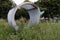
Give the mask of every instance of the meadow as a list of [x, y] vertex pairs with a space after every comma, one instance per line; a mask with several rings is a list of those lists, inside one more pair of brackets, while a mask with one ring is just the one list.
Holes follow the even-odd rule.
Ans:
[[50, 23], [46, 22], [40, 23], [38, 25], [34, 25], [31, 27], [27, 29], [25, 29], [23, 24], [22, 24], [19, 26], [21, 30], [20, 32], [16, 32], [16, 36], [14, 33], [14, 29], [9, 27], [8, 22], [6, 20], [0, 19], [0, 40], [60, 40], [60, 22], [56, 23], [54, 22], [48, 22]]

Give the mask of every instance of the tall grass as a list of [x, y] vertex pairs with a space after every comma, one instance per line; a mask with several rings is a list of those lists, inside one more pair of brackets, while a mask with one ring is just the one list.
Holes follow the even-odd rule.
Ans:
[[18, 31], [16, 35], [14, 35], [14, 29], [10, 28], [6, 20], [0, 19], [0, 40], [60, 40], [60, 22], [57, 23], [49, 22], [50, 23], [46, 22], [40, 23], [38, 25], [34, 25], [31, 27], [27, 29], [24, 28], [23, 24], [20, 24], [20, 30], [21, 28], [20, 34]]

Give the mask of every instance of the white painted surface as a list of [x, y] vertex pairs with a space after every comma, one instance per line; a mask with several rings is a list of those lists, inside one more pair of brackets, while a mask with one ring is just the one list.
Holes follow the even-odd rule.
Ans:
[[[34, 8], [34, 6], [31, 6], [34, 4], [31, 5], [27, 4], [26, 6], [26, 4], [22, 6], [17, 6], [13, 7], [10, 11], [9, 9], [8, 16], [8, 22], [10, 26], [11, 26], [16, 30], [18, 30], [19, 27], [17, 26], [14, 18], [15, 18], [15, 14], [17, 10], [18, 9], [20, 9], [17, 7], [21, 7], [27, 9], [25, 10]], [[30, 19], [27, 25], [30, 26], [36, 24], [38, 24], [40, 19], [40, 16], [45, 12], [40, 12], [40, 10], [38, 6], [37, 8], [32, 10], [28, 11], [30, 18]]]

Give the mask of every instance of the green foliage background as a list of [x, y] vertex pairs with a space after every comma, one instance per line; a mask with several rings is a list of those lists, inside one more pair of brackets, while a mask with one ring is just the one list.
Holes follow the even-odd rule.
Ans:
[[[14, 29], [10, 28], [6, 20], [0, 19], [0, 40], [60, 40], [60, 21], [58, 23], [50, 22], [48, 23], [48, 22], [39, 23], [38, 25], [35, 25], [29, 28], [29, 29], [26, 29], [24, 28], [25, 26], [23, 24], [21, 26], [20, 23], [19, 24], [20, 26], [19, 26], [21, 30], [20, 33], [18, 31], [16, 35], [14, 35]], [[53, 16], [57, 16], [58, 15], [60, 16], [60, 0], [41, 0], [41, 3], [40, 0], [34, 4], [37, 4], [37, 6], [39, 6], [42, 12], [43, 9], [45, 12], [42, 16], [45, 16], [45, 17], [53, 17]], [[0, 18], [3, 18], [6, 19], [7, 17], [8, 12], [12, 8], [12, 3], [9, 0], [0, 0]], [[16, 15], [17, 16], [16, 19], [22, 16], [24, 17], [30, 16], [28, 14], [25, 9], [21, 9], [17, 11]], [[28, 17], [29, 18], [29, 17]], [[18, 22], [19, 22], [19, 21]]]
[[[60, 0], [40, 0], [34, 4], [38, 4], [36, 5], [39, 6], [42, 12], [43, 9], [45, 12], [42, 16], [47, 17], [51, 17], [59, 15], [60, 17]], [[12, 3], [8, 0], [0, 0], [0, 18], [2, 18], [6, 19], [7, 17], [8, 12], [12, 7]], [[27, 17], [28, 15], [29, 14], [25, 11], [27, 10], [21, 9], [16, 13], [17, 18], [22, 17], [20, 16]], [[29, 0], [25, 0], [27, 1]], [[28, 18], [29, 18], [29, 17], [28, 16]]]

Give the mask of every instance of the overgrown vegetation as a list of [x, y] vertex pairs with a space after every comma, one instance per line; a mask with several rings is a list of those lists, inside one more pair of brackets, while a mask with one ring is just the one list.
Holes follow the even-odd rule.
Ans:
[[[0, 40], [60, 40], [60, 22], [57, 23], [53, 22], [46, 22], [40, 23], [37, 25], [35, 25], [27, 29], [23, 27], [26, 27], [23, 25], [26, 23], [22, 24], [24, 23], [21, 24], [18, 20], [17, 23], [19, 26], [21, 30], [20, 29], [20, 33], [17, 31], [15, 36], [15, 30], [13, 28], [9, 27], [9, 26], [6, 20], [0, 19]], [[40, 9], [45, 11], [45, 13], [41, 16], [48, 17], [58, 16], [56, 15], [60, 16], [60, 0], [41, 0], [41, 2], [39, 1], [35, 3], [40, 7]], [[7, 17], [8, 12], [12, 7], [12, 3], [8, 0], [0, 0], [0, 18], [2, 18], [6, 19]], [[27, 12], [25, 11], [27, 10], [22, 9], [20, 11], [19, 9], [16, 13], [16, 17], [17, 15], [16, 19], [18, 19], [23, 16], [25, 19], [25, 16], [28, 20], [29, 18], [29, 16]], [[29, 0], [27, 0], [27, 1], [28, 1]]]
[[[27, 29], [26, 29], [22, 26], [20, 26], [21, 32], [20, 30], [20, 34], [19, 32], [15, 32], [17, 33], [15, 36], [14, 31], [12, 28], [10, 28], [6, 20], [0, 19], [0, 40], [60, 40], [60, 22], [56, 23], [48, 22], [50, 23], [44, 22], [37, 25], [35, 25]], [[23, 27], [23, 28], [22, 29], [22, 27]]]

